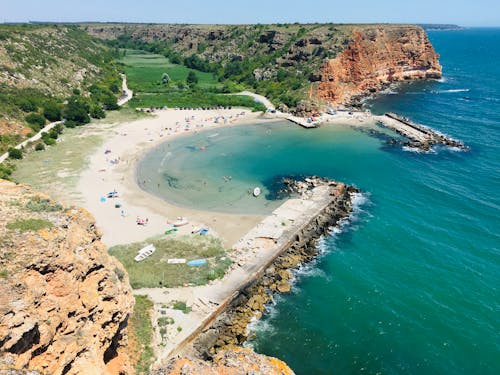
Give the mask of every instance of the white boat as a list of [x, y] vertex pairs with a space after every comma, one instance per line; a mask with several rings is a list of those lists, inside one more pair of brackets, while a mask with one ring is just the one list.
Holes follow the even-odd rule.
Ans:
[[182, 217], [179, 217], [177, 221], [176, 221], [172, 224], [174, 227], [178, 227], [186, 225], [189, 223], [187, 219]]
[[260, 195], [261, 191], [262, 190], [258, 187], [255, 187], [253, 191], [253, 193], [254, 197], [258, 197]]
[[141, 261], [145, 259], [151, 255], [156, 251], [156, 249], [154, 245], [150, 244], [139, 250], [138, 253], [134, 259], [134, 260], [138, 262]]

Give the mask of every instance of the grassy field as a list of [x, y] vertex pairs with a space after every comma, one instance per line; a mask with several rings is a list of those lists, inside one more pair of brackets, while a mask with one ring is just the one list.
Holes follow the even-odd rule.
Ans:
[[193, 107], [191, 108], [222, 106], [243, 107], [250, 108], [255, 111], [266, 111], [265, 106], [257, 102], [252, 98], [248, 96], [238, 95], [228, 95], [200, 92], [178, 91], [180, 92], [162, 93], [140, 93], [134, 96], [129, 105], [136, 108], [160, 107], [167, 106], [171, 108], [180, 107]]
[[148, 374], [149, 368], [154, 358], [154, 353], [151, 344], [153, 333], [153, 328], [151, 320], [151, 312], [153, 308], [153, 303], [147, 296], [137, 295], [135, 298], [135, 302], [134, 311], [130, 319], [130, 331], [132, 351], [136, 360], [135, 369], [137, 374]]
[[126, 65], [125, 71], [129, 87], [136, 92], [165, 92], [170, 90], [168, 85], [162, 84], [162, 77], [163, 73], [167, 73], [171, 80], [170, 86], [180, 82], [185, 83], [190, 70], [194, 72], [198, 78], [198, 87], [203, 88], [216, 87], [221, 85], [216, 80], [213, 74], [190, 69], [182, 65], [171, 64], [168, 59], [161, 55], [149, 53], [142, 51], [126, 50], [126, 55], [119, 61]]
[[[130, 279], [131, 286], [135, 289], [147, 287], [174, 287], [188, 284], [203, 285], [209, 281], [223, 276], [225, 271], [230, 264], [230, 260], [225, 257], [225, 251], [220, 241], [210, 236], [193, 235], [174, 238], [165, 237], [147, 242], [115, 246], [109, 249], [109, 253], [119, 259], [126, 269]], [[208, 261], [206, 265], [198, 267], [190, 267], [185, 264], [167, 264], [168, 258], [183, 258], [191, 260], [205, 257]], [[139, 249], [150, 243], [156, 247], [156, 252], [142, 262], [137, 262], [133, 260]]]
[[[134, 97], [128, 104], [132, 108], [164, 107], [190, 107], [194, 108], [201, 107], [227, 106], [251, 108], [257, 111], [265, 111], [265, 107], [257, 103], [250, 97], [234, 95], [235, 96], [213, 93], [213, 89], [219, 89], [223, 86], [217, 81], [213, 74], [190, 69], [182, 65], [173, 64], [162, 55], [133, 50], [126, 50], [126, 55], [119, 61], [125, 65], [125, 71], [129, 87], [134, 91]], [[199, 81], [195, 86], [186, 84], [186, 79], [190, 71], [194, 71]], [[162, 84], [162, 77], [164, 73], [168, 74], [171, 80], [169, 84]]]

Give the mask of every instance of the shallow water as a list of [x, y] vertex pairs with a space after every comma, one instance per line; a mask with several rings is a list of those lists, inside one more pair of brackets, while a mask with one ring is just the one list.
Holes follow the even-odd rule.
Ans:
[[[296, 273], [297, 279], [290, 295], [279, 296], [264, 318], [251, 326], [256, 338], [249, 342], [257, 351], [283, 359], [299, 374], [365, 373], [460, 374], [500, 374], [499, 308], [500, 242], [499, 206], [500, 176], [499, 128], [500, 78], [498, 72], [500, 29], [431, 32], [430, 37], [441, 57], [445, 75], [444, 81], [413, 84], [397, 90], [398, 94], [382, 96], [372, 104], [375, 112], [395, 111], [461, 140], [472, 148], [468, 153], [442, 149], [430, 154], [406, 152], [397, 146], [387, 146], [384, 140], [346, 127], [330, 126], [308, 131], [285, 123], [223, 129], [177, 140], [170, 145], [171, 155], [160, 165], [168, 150], [156, 151], [146, 157], [139, 171], [139, 178], [150, 179], [145, 188], [153, 190], [158, 182], [164, 197], [180, 204], [215, 210], [261, 213], [270, 211], [277, 203], [249, 196], [247, 190], [256, 186], [267, 186], [276, 175], [299, 174], [318, 174], [353, 184], [363, 190], [363, 198], [350, 224], [321, 241], [322, 256]], [[165, 173], [173, 177], [171, 187], [166, 187]], [[232, 176], [230, 182], [224, 182], [222, 176]], [[215, 132], [220, 135], [206, 139]]]

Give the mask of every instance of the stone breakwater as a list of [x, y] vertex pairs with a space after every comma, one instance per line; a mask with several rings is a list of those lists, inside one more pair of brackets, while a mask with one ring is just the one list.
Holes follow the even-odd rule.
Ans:
[[411, 120], [393, 113], [387, 113], [383, 116], [378, 116], [378, 121], [384, 126], [393, 130], [408, 139], [410, 141], [402, 142], [403, 146], [424, 151], [428, 151], [431, 150], [432, 146], [439, 145], [456, 148], [463, 150], [468, 150], [468, 147], [463, 143], [452, 138], [439, 133], [432, 129], [412, 122]]
[[317, 242], [321, 236], [328, 234], [332, 227], [336, 225], [352, 211], [352, 200], [353, 194], [359, 191], [355, 188], [344, 184], [317, 178], [309, 178], [304, 181], [286, 182], [288, 188], [307, 198], [316, 187], [328, 186], [332, 199], [322, 210], [294, 233], [286, 233], [290, 238], [282, 247], [282, 251], [273, 259], [244, 286], [221, 314], [216, 317], [208, 327], [199, 334], [193, 345], [197, 353], [201, 358], [210, 359], [220, 351], [232, 346], [244, 344], [248, 337], [247, 326], [253, 319], [261, 317], [267, 303], [271, 301], [275, 293], [290, 293], [290, 281], [293, 277], [291, 270], [314, 259], [318, 252]]

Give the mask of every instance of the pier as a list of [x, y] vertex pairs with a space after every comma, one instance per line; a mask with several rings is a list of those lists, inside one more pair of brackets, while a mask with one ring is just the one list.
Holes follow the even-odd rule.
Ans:
[[[249, 308], [248, 299], [255, 294], [255, 287], [265, 280], [275, 285], [275, 292], [290, 291], [284, 275], [300, 263], [311, 259], [316, 255], [314, 241], [326, 232], [342, 218], [348, 216], [351, 206], [352, 193], [358, 190], [341, 183], [317, 179], [309, 179], [305, 182], [298, 182], [300, 196], [289, 199], [249, 232], [234, 245], [232, 256], [234, 263], [230, 270], [222, 280], [216, 280], [208, 285], [176, 288], [156, 288], [135, 290], [135, 294], [146, 294], [153, 300], [156, 306], [154, 316], [156, 320], [166, 312], [183, 329], [174, 339], [167, 341], [166, 346], [162, 348], [157, 363], [176, 356], [203, 357], [209, 354], [214, 346], [219, 347], [233, 342], [246, 328], [247, 321], [264, 308], [263, 304]], [[188, 314], [166, 308], [173, 301], [185, 301], [193, 310]], [[245, 315], [237, 321], [246, 323], [226, 326], [223, 322], [234, 317], [240, 310], [245, 311]], [[238, 329], [238, 333], [225, 331], [228, 326], [233, 330]]]
[[417, 124], [406, 118], [393, 113], [386, 113], [385, 115], [376, 117], [376, 120], [382, 125], [395, 131], [409, 140], [405, 145], [414, 148], [420, 149], [424, 151], [429, 151], [433, 145], [441, 145], [449, 147], [454, 147], [465, 150], [467, 147], [463, 143], [452, 138], [439, 133], [433, 129]]

